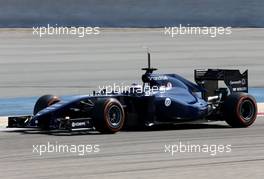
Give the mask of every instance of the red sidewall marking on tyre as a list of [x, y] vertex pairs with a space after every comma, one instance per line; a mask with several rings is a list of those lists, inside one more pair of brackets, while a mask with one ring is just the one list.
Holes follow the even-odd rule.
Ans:
[[55, 96], [48, 102], [48, 106], [50, 106], [54, 104], [55, 103], [60, 102], [60, 98], [56, 96]]
[[[112, 127], [110, 123], [109, 125], [109, 121], [107, 119], [108, 112], [110, 108], [109, 107], [113, 101], [114, 101], [116, 100], [111, 101], [111, 98], [109, 101], [108, 99], [105, 103], [104, 114], [104, 118], [105, 124], [107, 127], [112, 129], [112, 131], [117, 132], [123, 127], [124, 121], [124, 119], [122, 123], [121, 121], [120, 127], [117, 128], [113, 128]], [[119, 109], [122, 111], [123, 111], [122, 114], [122, 118], [124, 118], [124, 112], [123, 110]]]
[[246, 123], [240, 114], [240, 106], [243, 101], [247, 99], [248, 100], [250, 100], [254, 106], [256, 110], [255, 112], [257, 113], [254, 115], [254, 119], [249, 123], [251, 124], [255, 122], [253, 121], [255, 121], [258, 114], [257, 111], [258, 107], [257, 109], [257, 105], [250, 97], [246, 96], [244, 96], [240, 98], [237, 104], [236, 109], [237, 116], [238, 116], [240, 121], [244, 124], [246, 124]]

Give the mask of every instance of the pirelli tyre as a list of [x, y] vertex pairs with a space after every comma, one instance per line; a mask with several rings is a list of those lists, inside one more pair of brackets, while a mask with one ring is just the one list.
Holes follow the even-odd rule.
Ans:
[[236, 93], [228, 96], [224, 103], [224, 113], [225, 121], [232, 127], [240, 128], [241, 127], [247, 127], [253, 124], [256, 119], [257, 115], [257, 106], [256, 101], [254, 97], [246, 93]]
[[119, 131], [123, 128], [125, 120], [125, 115], [123, 107], [119, 101], [117, 99], [113, 98], [104, 98], [100, 99], [100, 97], [95, 104], [95, 106], [93, 112], [93, 122], [96, 129], [98, 131], [102, 133], [109, 133], [107, 134], [115, 133]]
[[[44, 95], [39, 98], [35, 104], [33, 112], [33, 115], [35, 115], [40, 111], [60, 101], [60, 98], [56, 96], [52, 95]], [[41, 129], [43, 129], [47, 130], [49, 127], [49, 119], [48, 119], [44, 121], [39, 121], [39, 124], [38, 124]]]

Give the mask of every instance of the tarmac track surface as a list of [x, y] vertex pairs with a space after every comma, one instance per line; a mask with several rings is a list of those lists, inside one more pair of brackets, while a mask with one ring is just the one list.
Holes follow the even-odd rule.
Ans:
[[[245, 129], [231, 129], [223, 122], [218, 122], [206, 125], [183, 125], [151, 131], [123, 131], [114, 135], [102, 135], [95, 133], [75, 133], [71, 135], [63, 133], [49, 133], [32, 130], [1, 129], [0, 136], [0, 178], [114, 178], [264, 178], [264, 156], [264, 122], [263, 117], [259, 117], [254, 125]], [[233, 29], [233, 35], [214, 38], [202, 36], [180, 36], [173, 39], [162, 34], [162, 29], [123, 29], [105, 30], [99, 38], [94, 36], [86, 38], [60, 37], [38, 39], [32, 36], [30, 30], [1, 30], [0, 52], [0, 81], [1, 97], [37, 96], [47, 92], [60, 95], [75, 94], [81, 94], [96, 88], [100, 84], [125, 81], [129, 84], [135, 79], [139, 81], [141, 73], [140, 68], [146, 65], [146, 55], [142, 46], [147, 46], [151, 48], [153, 61], [153, 66], [161, 68], [161, 72], [176, 72], [192, 80], [194, 68], [229, 68], [250, 69], [250, 87], [263, 87], [263, 59], [264, 37], [263, 29]], [[79, 156], [75, 153], [45, 153], [41, 156], [33, 150], [33, 145], [47, 144], [49, 142], [53, 144], [78, 145], [96, 144], [100, 145], [100, 152]], [[183, 144], [231, 145], [232, 152], [217, 153], [214, 157], [208, 153], [195, 152], [176, 153], [172, 155], [165, 151], [164, 145], [179, 144], [180, 140]]]
[[[258, 118], [257, 122], [250, 128], [236, 129], [230, 128], [223, 122], [215, 122], [211, 124], [189, 125], [183, 125], [151, 131], [123, 131], [113, 135], [103, 135], [95, 133], [86, 133], [82, 132], [74, 133], [70, 135], [65, 133], [47, 133], [38, 131], [26, 130], [3, 129], [0, 133], [0, 144], [1, 178], [109, 178], [263, 178], [264, 156], [264, 138], [263, 134], [264, 126], [264, 122], [263, 118]], [[41, 153], [33, 152], [33, 146], [44, 144], [48, 145], [48, 141], [50, 144], [67, 145], [100, 145], [100, 151], [97, 153], [87, 153], [83, 156], [78, 156], [78, 153]], [[165, 152], [165, 145], [179, 145], [180, 140], [182, 144], [215, 145], [231, 145], [232, 152], [217, 153], [214, 157], [211, 152], [205, 153], [200, 152], [186, 153], [175, 152], [173, 156], [170, 152]]]

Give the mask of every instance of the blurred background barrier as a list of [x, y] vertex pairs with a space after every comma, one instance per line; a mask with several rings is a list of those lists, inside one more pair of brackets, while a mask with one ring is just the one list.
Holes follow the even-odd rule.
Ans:
[[96, 0], [21, 0], [0, 0], [0, 27], [30, 27], [51, 24], [55, 24], [67, 26], [85, 26], [116, 27], [151, 27], [178, 26], [179, 24], [195, 26], [221, 26], [244, 27], [264, 27], [264, 0], [183, 0]]

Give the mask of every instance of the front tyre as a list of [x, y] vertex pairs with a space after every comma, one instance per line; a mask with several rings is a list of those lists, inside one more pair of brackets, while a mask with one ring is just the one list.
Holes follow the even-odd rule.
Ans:
[[95, 105], [94, 109], [93, 122], [96, 129], [97, 130], [102, 133], [115, 133], [121, 130], [124, 125], [125, 117], [125, 115], [123, 107], [119, 101], [117, 99], [113, 98], [105, 98], [101, 99], [99, 98]]
[[[37, 101], [34, 107], [33, 114], [34, 115], [35, 115], [40, 111], [54, 104], [59, 102], [60, 100], [60, 98], [56, 96], [52, 95], [43, 95], [45, 96], [41, 96]], [[38, 126], [42, 129], [44, 130], [48, 130], [49, 129], [49, 125], [50, 121], [49, 119], [44, 119], [40, 121], [39, 122]]]
[[226, 122], [232, 127], [247, 127], [253, 124], [256, 119], [257, 115], [257, 106], [256, 101], [253, 96], [250, 95], [246, 93], [238, 93], [234, 94], [229, 95], [226, 100], [224, 103], [224, 114]]
[[60, 101], [60, 98], [56, 96], [52, 95], [44, 95], [40, 97], [35, 104], [33, 112], [33, 115], [35, 115], [40, 111]]

